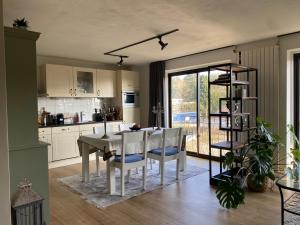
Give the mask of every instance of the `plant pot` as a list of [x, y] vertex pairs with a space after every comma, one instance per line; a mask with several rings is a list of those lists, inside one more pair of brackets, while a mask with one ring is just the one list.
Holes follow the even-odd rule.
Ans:
[[249, 175], [247, 179], [247, 186], [250, 191], [254, 192], [258, 192], [262, 193], [267, 191], [268, 185], [268, 179], [266, 176], [263, 183], [263, 185], [259, 186], [255, 185], [253, 181], [252, 180], [252, 175]]

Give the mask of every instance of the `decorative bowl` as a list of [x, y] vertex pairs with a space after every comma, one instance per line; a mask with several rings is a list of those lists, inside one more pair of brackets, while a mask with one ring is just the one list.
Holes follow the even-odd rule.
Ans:
[[141, 129], [140, 127], [130, 127], [129, 129], [132, 131], [137, 131]]

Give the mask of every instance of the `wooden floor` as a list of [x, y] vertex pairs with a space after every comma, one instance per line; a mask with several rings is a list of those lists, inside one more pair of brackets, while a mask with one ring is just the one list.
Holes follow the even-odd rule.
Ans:
[[[274, 192], [260, 193], [247, 193], [245, 204], [234, 210], [229, 211], [220, 207], [215, 196], [215, 190], [209, 185], [208, 178], [208, 172], [188, 179], [184, 181], [130, 199], [103, 209], [99, 209], [81, 199], [79, 195], [69, 190], [68, 188], [57, 182], [57, 178], [72, 175], [81, 172], [81, 164], [76, 164], [71, 166], [63, 167], [49, 170], [50, 184], [50, 195], [51, 225], [276, 225], [280, 224], [280, 202], [279, 195], [276, 186]], [[199, 163], [202, 167], [207, 168], [208, 161], [199, 159]], [[105, 165], [101, 165], [103, 169]]]

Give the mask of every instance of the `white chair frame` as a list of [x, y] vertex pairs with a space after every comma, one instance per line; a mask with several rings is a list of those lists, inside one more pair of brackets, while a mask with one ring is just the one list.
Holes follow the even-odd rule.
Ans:
[[[173, 160], [177, 160], [176, 169], [176, 179], [177, 181], [179, 177], [180, 163], [180, 159], [182, 156], [181, 145], [182, 147], [182, 128], [169, 128], [163, 130], [162, 144], [162, 148], [161, 155], [151, 153], [151, 149], [147, 154], [147, 158], [153, 159], [159, 161], [159, 170], [161, 178], [161, 185], [164, 185], [164, 172], [165, 162]], [[177, 142], [177, 146], [173, 146], [178, 148], [177, 149], [177, 154], [172, 155], [168, 156], [165, 155], [165, 151], [167, 142], [167, 138], [171, 137], [175, 137], [176, 134]]]
[[[123, 196], [125, 195], [125, 173], [126, 171], [130, 171], [131, 169], [136, 168], [142, 167], [143, 169], [143, 188], [144, 190], [146, 186], [147, 162], [147, 135], [148, 135], [146, 131], [137, 131], [139, 132], [123, 133], [122, 136], [122, 141], [121, 158], [120, 162], [117, 162], [113, 159], [108, 162], [109, 163], [108, 167], [108, 171], [110, 183], [109, 187], [115, 184], [115, 176], [112, 177], [111, 174], [114, 174], [115, 167], [116, 168], [120, 169], [121, 174], [120, 185], [121, 188], [120, 195]], [[142, 141], [143, 143], [142, 150], [141, 154], [143, 154], [143, 160], [137, 161], [138, 162], [125, 163], [125, 158], [127, 146], [127, 144], [141, 143]], [[116, 193], [112, 193], [111, 188], [110, 187], [110, 193], [112, 195]], [[129, 175], [128, 178], [129, 180]]]

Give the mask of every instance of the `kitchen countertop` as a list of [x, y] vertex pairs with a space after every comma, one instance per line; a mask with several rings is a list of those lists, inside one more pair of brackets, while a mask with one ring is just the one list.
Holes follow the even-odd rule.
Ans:
[[[43, 126], [44, 125], [39, 125], [38, 129], [39, 128], [49, 128], [56, 127], [71, 126], [82, 125], [95, 124], [100, 123], [104, 123], [103, 121], [99, 122], [93, 121], [88, 121], [86, 122], [73, 123], [67, 124], [58, 124]], [[107, 121], [108, 123], [113, 122], [122, 122], [122, 120], [115, 120], [111, 121]]]

